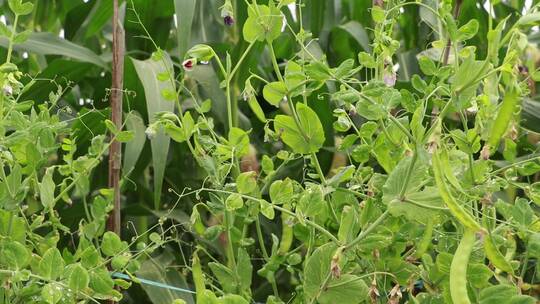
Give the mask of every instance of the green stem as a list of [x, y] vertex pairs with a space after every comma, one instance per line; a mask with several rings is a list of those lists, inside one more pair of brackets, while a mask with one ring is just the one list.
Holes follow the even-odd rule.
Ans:
[[356, 245], [361, 241], [378, 226], [390, 215], [389, 211], [388, 210], [384, 212], [371, 224], [371, 225], [364, 230], [354, 239], [348, 244], [345, 246], [344, 251], [355, 246]]
[[418, 155], [417, 151], [413, 151], [413, 154], [409, 167], [408, 166], [402, 189], [401, 190], [399, 196], [400, 199], [403, 199], [404, 197], [411, 179], [418, 156]]
[[7, 54], [6, 63], [10, 63], [12, 55], [13, 47], [14, 43], [13, 42], [16, 34], [16, 30], [18, 22], [19, 15], [15, 13], [15, 17], [11, 34], [9, 41]]
[[257, 236], [258, 237], [259, 245], [263, 254], [265, 261], [267, 261], [269, 260], [269, 256], [267, 250], [266, 250], [263, 237], [261, 227], [259, 216], [257, 215], [255, 220]]
[[227, 232], [227, 251], [228, 265], [233, 271], [233, 273], [236, 269], [236, 262], [234, 254], [234, 250], [232, 242], [232, 236], [231, 234], [232, 224], [230, 220], [231, 213], [229, 211], [225, 211], [224, 214], [224, 220]]

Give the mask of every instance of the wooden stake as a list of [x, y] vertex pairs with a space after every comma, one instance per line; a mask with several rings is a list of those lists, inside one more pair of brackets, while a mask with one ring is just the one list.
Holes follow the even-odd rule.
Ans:
[[[116, 125], [117, 129], [121, 131], [122, 125], [122, 108], [123, 86], [124, 58], [125, 47], [124, 44], [124, 31], [120, 23], [119, 16], [118, 0], [113, 0], [113, 49], [112, 72], [112, 86], [110, 96], [111, 118], [112, 122]], [[114, 190], [114, 208], [112, 212], [109, 216], [107, 226], [108, 230], [113, 231], [118, 234], [120, 233], [121, 217], [120, 211], [121, 207], [120, 200], [120, 186], [121, 154], [121, 143], [114, 139], [109, 148], [109, 163], [108, 186]]]

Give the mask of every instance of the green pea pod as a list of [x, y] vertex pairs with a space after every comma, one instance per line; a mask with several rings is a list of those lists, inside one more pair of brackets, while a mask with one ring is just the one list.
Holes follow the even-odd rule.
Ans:
[[519, 98], [519, 94], [515, 88], [509, 88], [504, 97], [491, 131], [490, 135], [487, 142], [487, 146], [491, 155], [498, 146], [501, 139], [505, 134], [512, 119], [516, 108], [520, 99]]
[[420, 242], [417, 244], [415, 254], [414, 252], [414, 257], [419, 258], [421, 258], [428, 249], [432, 241], [433, 229], [433, 219], [430, 218], [427, 223], [424, 232], [424, 234]]
[[197, 250], [193, 253], [192, 262], [192, 276], [196, 291], [197, 304], [198, 303], [202, 300], [201, 299], [205, 297], [205, 289], [206, 291], [204, 277], [200, 260], [197, 254]]
[[[294, 217], [284, 212], [281, 213], [282, 227], [282, 235], [278, 252], [279, 254], [284, 255], [289, 251], [293, 241], [293, 228], [289, 223], [292, 219]], [[290, 206], [288, 205], [284, 205], [283, 207], [288, 210], [290, 210]]]
[[511, 265], [499, 251], [495, 245], [490, 235], [486, 234], [484, 237], [484, 249], [487, 257], [490, 261], [495, 267], [504, 271], [513, 275], [514, 271]]
[[476, 239], [474, 230], [466, 229], [464, 233], [452, 260], [450, 270], [450, 292], [452, 300], [454, 304], [469, 304], [471, 303], [468, 296], [467, 287], [467, 270], [471, 253]]
[[440, 195], [454, 217], [462, 224], [466, 227], [476, 232], [483, 229], [477, 221], [464, 209], [458, 204], [456, 200], [453, 196], [448, 188], [444, 178], [443, 168], [439, 157], [438, 150], [433, 153], [432, 161], [435, 180]]

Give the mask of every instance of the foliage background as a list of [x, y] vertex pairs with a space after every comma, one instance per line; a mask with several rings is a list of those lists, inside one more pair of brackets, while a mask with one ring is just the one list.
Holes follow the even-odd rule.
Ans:
[[[246, 1], [233, 0], [236, 23], [231, 28], [224, 25], [220, 12], [221, 0], [134, 0], [122, 1], [123, 23], [126, 33], [125, 91], [124, 111], [133, 113], [126, 126], [137, 131], [135, 140], [124, 146], [123, 207], [123, 239], [128, 239], [156, 224], [171, 206], [177, 206], [168, 216], [178, 224], [187, 224], [194, 202], [189, 198], [184, 198], [176, 205], [177, 194], [187, 187], [197, 188], [203, 181], [205, 175], [196, 165], [186, 145], [178, 143], [152, 144], [145, 136], [144, 129], [152, 120], [152, 113], [167, 108], [159, 91], [144, 92], [145, 77], [157, 72], [158, 67], [142, 64], [158, 47], [168, 54], [177, 74], [182, 74], [181, 66], [186, 50], [198, 43], [210, 44], [219, 55], [229, 53], [235, 63], [248, 45], [242, 38], [241, 26], [246, 21]], [[57, 85], [70, 88], [62, 95], [61, 106], [72, 109], [61, 114], [70, 117], [87, 113], [73, 125], [77, 133], [79, 154], [85, 153], [93, 136], [106, 133], [104, 118], [109, 116], [107, 89], [110, 85], [112, 0], [36, 0], [34, 13], [23, 18], [21, 26], [32, 32], [28, 41], [18, 46], [15, 61], [27, 75], [23, 82], [41, 78], [23, 98], [39, 102], [47, 99], [49, 92], [55, 90]], [[357, 60], [358, 52], [371, 50], [373, 24], [370, 12], [372, 0], [307, 0], [301, 2], [303, 10], [292, 9], [284, 11], [287, 24], [296, 31], [301, 25], [313, 34], [312, 52], [325, 54], [330, 66], [335, 67], [347, 59]], [[416, 57], [419, 53], [430, 47], [430, 42], [438, 39], [436, 18], [428, 11], [417, 6], [405, 6], [394, 31], [395, 38], [402, 44], [394, 59], [397, 70], [397, 88], [412, 88], [411, 76], [420, 73]], [[239, 120], [243, 130], [252, 129], [250, 137], [257, 154], [274, 154], [279, 148], [263, 141], [264, 127], [241, 98], [244, 82], [252, 71], [269, 80], [275, 79], [267, 48], [262, 43], [255, 45], [233, 80], [233, 94], [239, 102]], [[143, 264], [140, 276], [182, 287], [192, 249], [194, 237], [179, 225], [176, 238], [153, 256], [154, 261]], [[226, 127], [225, 95], [220, 87], [220, 77], [216, 65], [197, 65], [184, 84], [200, 100], [211, 99], [213, 103], [212, 115], [219, 133], [223, 133]], [[328, 96], [337, 89], [329, 85], [310, 97], [310, 104], [322, 121], [326, 137], [325, 148], [319, 155], [324, 173], [345, 161], [335, 151], [333, 105]], [[477, 36], [467, 44], [476, 46], [480, 59], [486, 55], [488, 14], [484, 1], [464, 1], [458, 19], [460, 25], [477, 18], [480, 26]], [[537, 134], [540, 130], [540, 97], [534, 94], [523, 103], [523, 128], [533, 131], [522, 141], [533, 141], [521, 155], [537, 153]], [[498, 1], [494, 8], [494, 21], [499, 21], [510, 15], [509, 23], [515, 22], [526, 9], [539, 1]], [[162, 294], [159, 289], [148, 287], [146, 291], [135, 285], [127, 294], [125, 303], [169, 303], [174, 294]], [[295, 56], [294, 39], [287, 29], [274, 43], [277, 57], [284, 60]], [[75, 230], [83, 211], [82, 203], [77, 202], [60, 210], [66, 225]], [[91, 177], [91, 189], [107, 187], [107, 168], [104, 162]], [[271, 288], [262, 278], [254, 276], [254, 299], [263, 299]], [[284, 176], [302, 179], [302, 162], [292, 162], [280, 173]], [[540, 62], [539, 49], [531, 49], [528, 65], [533, 71]], [[279, 234], [279, 228], [274, 222], [263, 221], [264, 235]], [[0, 1], [2, 17], [10, 24], [13, 18], [5, 1]], [[540, 43], [540, 33], [537, 26], [527, 34], [530, 42]], [[272, 117], [279, 111], [265, 103], [261, 98], [260, 102], [267, 117]], [[192, 96], [182, 91], [181, 101], [184, 108], [192, 108]], [[286, 277], [282, 277], [281, 287], [287, 289]], [[426, 5], [435, 6], [437, 1], [425, 0]], [[5, 57], [6, 49], [0, 49], [0, 57]]]

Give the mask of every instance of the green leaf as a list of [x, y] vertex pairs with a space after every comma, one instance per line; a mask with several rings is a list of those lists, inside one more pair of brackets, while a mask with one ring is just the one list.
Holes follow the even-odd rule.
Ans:
[[[169, 112], [173, 112], [174, 108], [174, 103], [167, 101], [161, 96], [161, 91], [165, 89], [176, 91], [171, 82], [160, 82], [157, 76], [161, 73], [173, 70], [172, 63], [168, 55], [164, 53], [162, 61], [158, 62], [151, 59], [143, 61], [132, 59], [135, 69], [144, 88], [148, 115], [150, 124], [154, 122], [156, 113], [165, 111]], [[170, 137], [166, 135], [163, 131], [159, 130], [156, 135], [151, 141], [152, 161], [154, 171], [154, 187], [153, 191], [154, 195], [154, 208], [159, 209], [161, 198], [161, 193], [169, 149], [170, 141]]]
[[113, 256], [122, 252], [128, 248], [127, 243], [121, 241], [120, 237], [115, 233], [110, 231], [108, 231], [104, 233], [101, 245], [101, 248], [102, 252], [108, 256]]
[[405, 187], [405, 189], [403, 193], [406, 198], [409, 193], [416, 192], [417, 187], [423, 183], [427, 176], [427, 166], [419, 159], [417, 159], [410, 174], [407, 185], [405, 185], [407, 178], [409, 168], [413, 159], [412, 157], [407, 157], [402, 159], [390, 174], [383, 187], [383, 203], [388, 204], [394, 199], [401, 200], [400, 195]]
[[534, 12], [521, 16], [520, 18], [517, 22], [517, 24], [521, 25], [530, 24], [534, 24], [540, 21], [540, 12]]
[[257, 189], [256, 172], [252, 171], [248, 171], [250, 172], [244, 172], [239, 175], [236, 180], [236, 184], [238, 192], [242, 194], [249, 194], [253, 192]]
[[425, 56], [421, 56], [419, 59], [418, 57], [418, 61], [420, 68], [425, 75], [432, 75], [436, 74], [437, 70], [437, 68], [435, 64], [429, 57]]
[[6, 241], [8, 240], [2, 242], [1, 250], [0, 255], [2, 263], [6, 265], [11, 269], [19, 270], [24, 268], [30, 261], [30, 253], [28, 249], [22, 244], [16, 241]]
[[296, 109], [298, 116], [301, 131], [292, 117], [283, 115], [277, 115], [275, 119], [274, 126], [276, 133], [281, 134], [282, 141], [286, 144], [296, 153], [307, 154], [319, 151], [319, 150], [323, 145], [325, 138], [323, 127], [316, 113], [310, 108], [302, 103], [298, 103]]
[[183, 58], [191, 42], [191, 36], [194, 16], [195, 12], [196, 4], [196, 0], [174, 0], [175, 16], [177, 23], [176, 33], [177, 35], [177, 41], [179, 58]]
[[44, 286], [41, 290], [41, 296], [44, 301], [49, 304], [55, 304], [59, 302], [62, 299], [63, 295], [63, 289], [61, 285], [55, 282], [51, 283], [49, 283]]
[[495, 285], [481, 290], [479, 295], [478, 300], [480, 304], [495, 304], [504, 303], [514, 296], [518, 294], [518, 291], [516, 287], [511, 285]]
[[234, 211], [234, 210], [242, 208], [243, 204], [243, 200], [241, 195], [236, 193], [232, 193], [234, 194], [229, 195], [226, 200], [225, 203], [226, 209], [229, 211]]
[[[28, 51], [26, 52], [42, 55], [51, 55], [64, 56], [78, 61], [91, 63], [104, 69], [109, 69], [108, 64], [99, 56], [91, 50], [87, 48], [61, 38], [51, 33], [37, 33], [35, 32], [30, 34], [28, 38], [25, 42], [15, 45], [14, 50], [19, 51]], [[8, 40], [5, 38], [0, 38], [0, 45], [4, 47], [8, 47]]]
[[350, 34], [363, 49], [368, 52], [371, 52], [371, 48], [370, 41], [369, 37], [364, 27], [358, 22], [354, 20], [351, 20], [344, 24], [338, 26], [345, 31]]
[[490, 65], [485, 65], [484, 61], [480, 61], [474, 60], [474, 56], [469, 56], [459, 67], [454, 76], [452, 86], [453, 90], [461, 91], [463, 89], [467, 86], [475, 88], [479, 81], [476, 77], [476, 75], [482, 75], [489, 69]]
[[364, 281], [358, 276], [347, 274], [342, 275], [338, 278], [330, 277], [325, 288], [323, 288], [323, 283], [326, 281], [330, 271], [331, 262], [335, 253], [337, 248], [334, 244], [330, 243], [317, 248], [306, 262], [304, 270], [304, 291], [308, 300], [314, 299], [319, 303], [323, 304], [338, 303], [351, 303], [349, 304], [361, 303], [367, 299], [369, 290]]
[[[85, 38], [89, 38], [99, 33], [107, 24], [111, 19], [113, 15], [113, 0], [99, 0], [92, 8], [92, 9], [85, 21], [86, 26], [84, 36]], [[79, 30], [85, 29], [83, 25]], [[124, 1], [120, 0], [119, 4]]]
[[134, 112], [130, 112], [126, 118], [126, 126], [129, 131], [133, 132], [134, 136], [133, 140], [129, 141], [126, 145], [123, 157], [123, 166], [122, 170], [124, 174], [128, 174], [134, 169], [136, 164], [143, 149], [146, 141], [145, 126], [143, 120], [138, 113]]
[[68, 283], [69, 288], [77, 292], [83, 290], [87, 288], [89, 284], [90, 278], [87, 270], [79, 264], [77, 263], [72, 267], [71, 272], [69, 278], [69, 285]]
[[89, 287], [97, 293], [104, 295], [107, 295], [113, 291], [114, 283], [111, 277], [109, 272], [105, 269], [99, 269], [94, 271], [90, 275], [90, 280]]
[[493, 276], [493, 272], [486, 265], [478, 263], [471, 263], [468, 267], [467, 274], [467, 278], [469, 283], [475, 288], [485, 288], [490, 286], [489, 279]]
[[60, 251], [55, 247], [54, 247], [47, 250], [44, 254], [39, 264], [39, 275], [50, 280], [54, 280], [61, 276], [64, 270], [64, 266], [65, 264], [64, 260], [61, 255]]
[[252, 280], [253, 267], [251, 261], [251, 257], [243, 247], [238, 248], [237, 267], [237, 272], [240, 285], [241, 289], [250, 292], [250, 288]]
[[479, 23], [476, 19], [472, 19], [467, 23], [459, 28], [457, 37], [459, 41], [464, 41], [468, 40], [472, 38], [477, 34], [479, 27]]
[[527, 245], [527, 251], [529, 255], [530, 256], [536, 258], [540, 258], [540, 233], [532, 233], [528, 240]]
[[212, 262], [208, 264], [212, 272], [218, 280], [223, 289], [224, 293], [234, 293], [236, 289], [237, 285], [235, 276], [233, 272], [229, 268], [224, 265], [217, 263]]
[[272, 82], [264, 86], [263, 91], [263, 96], [267, 102], [277, 107], [279, 106], [280, 102], [284, 99], [286, 94], [287, 94], [287, 88], [284, 82]]
[[40, 198], [42, 204], [46, 210], [50, 210], [54, 208], [55, 202], [55, 184], [53, 180], [54, 167], [51, 167], [46, 170], [46, 172], [42, 180], [40, 184], [39, 182]]
[[233, 148], [235, 152], [235, 156], [240, 158], [241, 157], [249, 153], [249, 137], [247, 133], [243, 130], [239, 128], [233, 127], [229, 132], [228, 137], [229, 145]]
[[280, 36], [283, 22], [280, 10], [273, 6], [270, 6], [253, 4], [248, 7], [248, 17], [243, 26], [243, 35], [245, 40], [251, 43], [257, 41], [265, 41], [271, 42], [275, 39]]
[[373, 6], [371, 9], [371, 15], [375, 23], [380, 23], [384, 21], [385, 19], [385, 12], [381, 7], [377, 6]]
[[358, 213], [355, 209], [350, 206], [345, 206], [342, 211], [340, 224], [338, 232], [338, 239], [345, 244], [350, 242], [358, 233], [360, 229], [359, 221], [358, 217]]
[[440, 197], [436, 188], [432, 187], [427, 187], [423, 191], [411, 193], [409, 193], [406, 197], [408, 201], [393, 200], [389, 202], [388, 209], [393, 216], [402, 216], [411, 221], [415, 221], [426, 225], [431, 220], [437, 221], [443, 214], [445, 206], [442, 201], [441, 197]]
[[269, 189], [269, 193], [272, 203], [277, 205], [286, 203], [290, 202], [291, 198], [292, 198], [294, 189], [291, 180], [287, 178], [288, 179], [274, 181], [271, 185]]
[[119, 142], [124, 143], [129, 142], [134, 139], [135, 136], [133, 132], [131, 131], [121, 131], [116, 134], [116, 140]]
[[271, 220], [274, 219], [275, 215], [275, 212], [273, 207], [272, 204], [271, 204], [265, 200], [259, 200], [260, 204], [260, 209], [262, 214], [267, 218]]
[[30, 14], [33, 10], [34, 5], [30, 2], [27, 2], [23, 3], [23, 0], [8, 0], [8, 3], [10, 8], [13, 12], [14, 14], [23, 16], [26, 15]]

